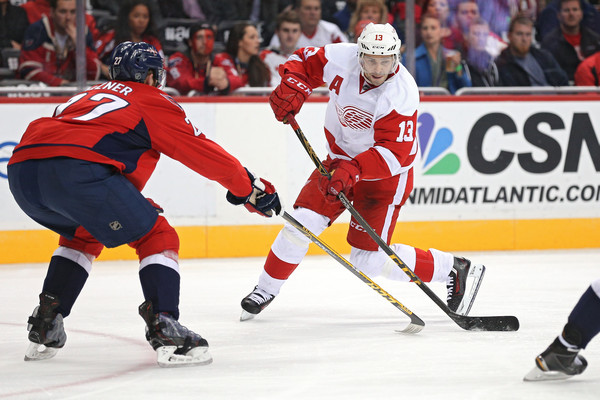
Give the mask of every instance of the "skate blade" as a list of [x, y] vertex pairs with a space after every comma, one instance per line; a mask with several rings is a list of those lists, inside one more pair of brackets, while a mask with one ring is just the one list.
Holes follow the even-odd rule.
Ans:
[[157, 349], [157, 362], [160, 367], [166, 368], [181, 367], [205, 365], [212, 363], [213, 359], [208, 351], [208, 347], [196, 347], [187, 352], [185, 355], [173, 354], [177, 350], [177, 346], [162, 346]]
[[474, 302], [480, 288], [485, 272], [485, 266], [481, 264], [471, 265], [467, 279], [467, 287], [469, 284], [469, 279], [471, 282], [470, 289], [465, 295], [461, 303], [457, 309], [456, 313], [460, 315], [468, 315]]
[[522, 380], [530, 382], [537, 381], [543, 381], [560, 380], [570, 379], [573, 375], [568, 375], [562, 372], [556, 371], [544, 371], [540, 369], [536, 365]]
[[59, 349], [57, 348], [47, 347], [41, 344], [37, 343], [30, 342], [30, 343], [25, 353], [24, 360], [27, 361], [36, 361], [43, 360], [51, 358], [55, 356]]
[[253, 319], [257, 314], [253, 314], [248, 312], [244, 310], [242, 310], [242, 312], [240, 316], [240, 321], [245, 321]]

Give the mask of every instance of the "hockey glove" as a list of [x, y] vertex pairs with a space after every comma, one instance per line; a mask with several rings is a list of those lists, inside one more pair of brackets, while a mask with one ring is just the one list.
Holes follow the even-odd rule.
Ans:
[[252, 184], [252, 191], [248, 196], [242, 197], [238, 197], [234, 195], [229, 191], [227, 193], [226, 198], [231, 204], [238, 205], [243, 204], [250, 212], [254, 212], [266, 217], [272, 217], [274, 212], [275, 215], [279, 215], [283, 209], [278, 195], [273, 185], [269, 182], [261, 178], [255, 178], [248, 170], [247, 172]]
[[339, 193], [342, 192], [347, 193], [360, 179], [360, 168], [358, 163], [354, 160], [348, 161], [340, 159], [336, 159], [331, 164], [331, 178], [329, 179], [323, 175], [319, 179], [319, 190], [324, 194], [327, 201], [331, 202], [335, 202]]
[[270, 95], [269, 101], [277, 120], [286, 122], [283, 119], [290, 113], [294, 115], [299, 112], [304, 102], [312, 92], [312, 90], [309, 85], [297, 76], [292, 74], [287, 74], [282, 77], [281, 82]]

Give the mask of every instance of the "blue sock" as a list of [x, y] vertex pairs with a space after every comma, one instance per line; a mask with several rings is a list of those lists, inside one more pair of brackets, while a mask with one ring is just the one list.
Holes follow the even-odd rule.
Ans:
[[156, 313], [166, 312], [172, 315], [175, 319], [179, 319], [179, 309], [178, 309], [180, 290], [180, 276], [178, 272], [171, 268], [160, 264], [149, 264], [141, 269], [139, 273], [142, 288], [145, 300], [151, 301], [153, 306], [153, 311]]
[[[600, 299], [592, 288], [591, 285], [581, 297], [569, 316], [568, 323], [576, 329], [581, 335], [581, 343], [572, 343], [582, 349], [586, 347], [593, 337], [600, 332]], [[568, 338], [564, 338], [568, 341]]]
[[61, 256], [52, 256], [43, 286], [43, 290], [55, 295], [59, 298], [60, 304], [55, 311], [64, 317], [68, 316], [87, 279], [88, 275], [87, 271], [80, 265], [73, 261]]

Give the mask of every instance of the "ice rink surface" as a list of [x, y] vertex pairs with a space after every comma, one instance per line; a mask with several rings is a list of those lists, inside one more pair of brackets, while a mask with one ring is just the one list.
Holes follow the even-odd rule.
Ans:
[[[464, 253], [474, 261], [486, 264], [487, 272], [471, 315], [517, 315], [522, 325], [518, 332], [467, 332], [458, 327], [414, 284], [379, 279], [375, 281], [427, 322], [424, 330], [414, 335], [395, 333], [407, 324], [408, 318], [328, 256], [307, 257], [272, 304], [256, 319], [240, 323], [240, 301], [255, 285], [263, 262], [262, 258], [182, 260], [181, 322], [208, 339], [214, 362], [204, 367], [163, 369], [157, 366], [154, 351], [144, 339], [144, 323], [137, 313], [137, 306], [143, 301], [135, 262], [96, 262], [89, 280], [65, 325], [68, 338], [66, 345], [51, 361], [23, 362], [26, 346], [26, 321], [36, 304], [46, 269], [46, 264], [0, 265], [0, 291], [4, 300], [0, 320], [0, 398], [21, 399], [417, 399], [574, 399], [600, 399], [600, 337], [595, 338], [583, 353], [590, 365], [584, 374], [562, 382], [523, 383], [522, 378], [534, 366], [534, 357], [546, 348], [562, 328], [572, 307], [592, 281], [600, 277], [600, 250], [569, 251]], [[444, 285], [436, 283], [430, 285], [440, 297], [445, 297]]]

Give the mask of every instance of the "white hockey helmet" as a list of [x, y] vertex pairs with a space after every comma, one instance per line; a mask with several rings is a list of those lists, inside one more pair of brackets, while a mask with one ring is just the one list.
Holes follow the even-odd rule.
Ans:
[[394, 61], [392, 71], [395, 71], [399, 63], [400, 55], [401, 42], [396, 32], [395, 28], [388, 23], [384, 24], [379, 24], [369, 23], [364, 29], [357, 40], [359, 65], [360, 64], [362, 69], [363, 67], [361, 60], [364, 55], [390, 55], [394, 56]]

